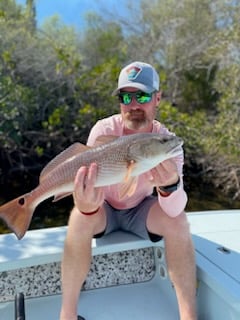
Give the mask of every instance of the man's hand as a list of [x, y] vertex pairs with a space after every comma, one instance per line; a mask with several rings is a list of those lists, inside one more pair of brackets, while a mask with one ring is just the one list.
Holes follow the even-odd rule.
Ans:
[[103, 188], [98, 187], [98, 188], [94, 187], [97, 175], [97, 163], [92, 163], [89, 168], [84, 166], [79, 169], [76, 175], [74, 183], [74, 189], [73, 196], [75, 205], [80, 212], [86, 212], [84, 213], [92, 212], [96, 210], [103, 204], [104, 200], [104, 193]]
[[178, 174], [177, 167], [174, 161], [170, 159], [168, 159], [159, 164], [159, 165], [151, 170], [152, 180], [154, 186], [166, 186], [171, 185], [177, 183], [177, 182], [179, 178]]

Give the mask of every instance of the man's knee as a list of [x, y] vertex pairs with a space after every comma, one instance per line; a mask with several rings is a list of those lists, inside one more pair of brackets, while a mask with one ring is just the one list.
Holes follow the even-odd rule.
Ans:
[[185, 212], [182, 212], [181, 214], [174, 218], [170, 218], [168, 221], [168, 222], [165, 227], [165, 231], [166, 231], [165, 237], [170, 236], [178, 237], [183, 238], [189, 238], [190, 234], [190, 226]]
[[96, 234], [100, 233], [101, 232], [105, 229], [106, 223], [106, 217], [105, 212], [103, 208], [100, 208], [98, 212], [93, 215], [85, 215], [80, 212], [76, 207], [74, 207], [70, 215], [68, 226], [69, 233], [70, 231], [79, 233], [82, 237], [85, 235], [91, 235], [92, 237]]
[[175, 217], [171, 217], [166, 214], [159, 205], [158, 203], [155, 203], [150, 210], [149, 213], [147, 220], [147, 227], [150, 232], [166, 237], [173, 235], [177, 233], [180, 235], [188, 235], [190, 231], [189, 225], [186, 214], [184, 211], [177, 216]]

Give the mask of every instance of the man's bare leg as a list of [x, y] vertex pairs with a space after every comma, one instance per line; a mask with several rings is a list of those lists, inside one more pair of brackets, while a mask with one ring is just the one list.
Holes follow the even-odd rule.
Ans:
[[83, 283], [89, 271], [91, 260], [91, 243], [93, 235], [101, 232], [105, 229], [106, 219], [104, 210], [101, 208], [98, 213], [91, 216], [86, 216], [82, 214], [74, 207], [71, 214], [66, 238], [64, 248], [64, 252], [62, 262], [62, 306], [60, 316], [60, 320], [77, 320], [77, 306], [80, 293]]
[[175, 288], [177, 298], [179, 307], [180, 319], [183, 320], [197, 320], [196, 309], [196, 269], [193, 244], [192, 243], [189, 227], [185, 213], [180, 214], [178, 217], [174, 218], [168, 217], [161, 209], [157, 203], [155, 203], [150, 210], [147, 221], [148, 230], [153, 233], [163, 235], [165, 240], [166, 259], [167, 261], [169, 275]]

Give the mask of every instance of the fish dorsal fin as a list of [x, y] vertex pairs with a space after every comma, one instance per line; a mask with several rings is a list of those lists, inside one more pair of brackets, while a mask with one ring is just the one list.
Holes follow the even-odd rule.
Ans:
[[97, 136], [96, 142], [95, 140], [94, 147], [96, 147], [101, 146], [101, 145], [109, 143], [118, 139], [119, 137], [120, 136], [108, 135], [102, 135], [98, 137]]
[[88, 150], [91, 149], [91, 148], [87, 146], [77, 142], [71, 145], [60, 153], [47, 164], [43, 169], [40, 175], [40, 179], [39, 177], [40, 182], [44, 180], [47, 175], [54, 169], [61, 164], [72, 157], [77, 155], [78, 154]]
[[121, 184], [119, 187], [118, 193], [119, 197], [120, 200], [127, 196], [129, 197], [133, 195], [136, 189], [137, 185], [137, 177], [130, 177], [127, 182]]

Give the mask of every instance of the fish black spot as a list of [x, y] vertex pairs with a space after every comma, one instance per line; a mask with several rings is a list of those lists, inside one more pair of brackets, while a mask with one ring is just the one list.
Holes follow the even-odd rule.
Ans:
[[20, 198], [18, 202], [22, 207], [25, 203], [25, 199], [24, 198]]

